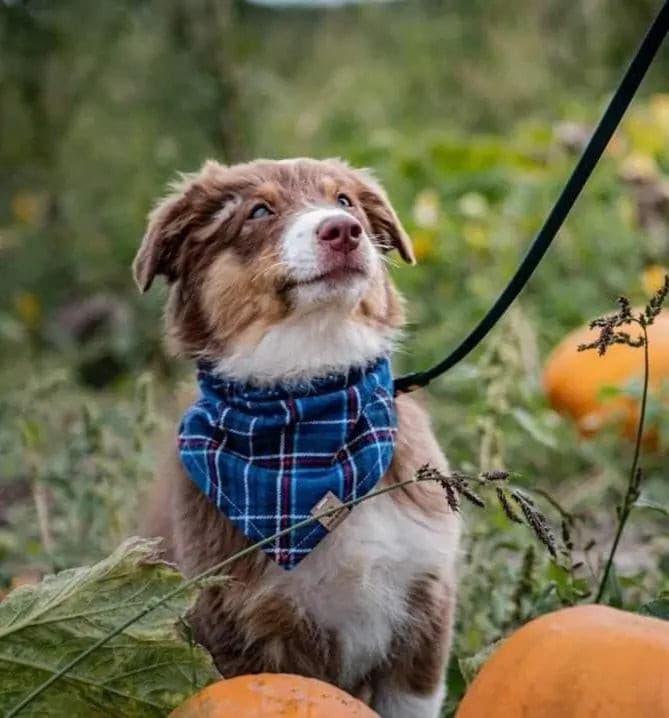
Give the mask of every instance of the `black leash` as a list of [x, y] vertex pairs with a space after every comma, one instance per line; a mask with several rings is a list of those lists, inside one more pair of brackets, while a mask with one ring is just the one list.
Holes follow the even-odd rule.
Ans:
[[395, 394], [407, 393], [425, 386], [466, 357], [484, 338], [497, 323], [528, 282], [568, 215], [630, 104], [669, 29], [669, 0], [666, 0], [644, 38], [564, 188], [513, 277], [487, 313], [465, 339], [447, 357], [431, 368], [395, 379]]

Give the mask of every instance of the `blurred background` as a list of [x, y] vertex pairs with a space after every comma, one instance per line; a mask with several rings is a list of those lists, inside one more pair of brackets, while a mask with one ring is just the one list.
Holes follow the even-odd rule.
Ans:
[[[161, 341], [162, 287], [139, 298], [129, 272], [149, 208], [178, 171], [194, 171], [209, 156], [228, 162], [264, 156], [339, 156], [377, 171], [414, 240], [419, 266], [394, 269], [395, 279], [407, 296], [411, 324], [396, 363], [398, 371], [422, 368], [459, 340], [487, 308], [517, 263], [555, 198], [658, 4], [654, 1], [568, 0], [426, 0], [362, 3], [213, 0], [123, 0], [98, 4], [83, 0], [0, 0], [0, 590], [59, 568], [97, 560], [133, 531], [155, 455], [154, 437], [175, 420], [170, 397], [191, 371], [165, 355]], [[666, 47], [558, 240], [519, 302], [481, 348], [430, 390], [431, 406], [444, 448], [455, 466], [467, 470], [507, 467], [528, 490], [548, 493], [538, 497], [557, 528], [568, 515], [580, 572], [548, 559], [523, 526], [511, 528], [500, 510], [469, 511], [456, 655], [449, 676], [452, 697], [459, 695], [467, 658], [530, 616], [587, 594], [610, 540], [632, 448], [614, 426], [587, 441], [548, 405], [540, 378], [548, 351], [569, 331], [612, 307], [621, 292], [642, 303], [656, 288], [669, 261], [669, 54]], [[620, 556], [614, 601], [632, 607], [669, 588], [666, 449], [669, 432], [660, 386], [650, 402], [656, 437], [647, 454], [646, 509], [635, 513]]]

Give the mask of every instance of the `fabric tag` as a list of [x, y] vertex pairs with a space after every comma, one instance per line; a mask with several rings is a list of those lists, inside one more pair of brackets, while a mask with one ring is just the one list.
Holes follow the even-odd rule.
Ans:
[[332, 513], [318, 518], [318, 521], [329, 531], [331, 531], [343, 522], [350, 512], [350, 508], [346, 507], [338, 511], [334, 511], [337, 507], [343, 506], [342, 501], [332, 492], [328, 491], [319, 502], [316, 503], [310, 512], [312, 516], [317, 516], [322, 513], [329, 511], [333, 511]]

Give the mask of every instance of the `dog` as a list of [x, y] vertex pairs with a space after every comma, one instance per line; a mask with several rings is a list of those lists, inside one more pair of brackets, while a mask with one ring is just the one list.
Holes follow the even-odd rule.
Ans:
[[[253, 392], [309, 392], [334, 378], [350, 394], [349, 376], [378, 378], [369, 368], [392, 352], [404, 322], [403, 304], [386, 268], [393, 253], [413, 265], [413, 247], [384, 190], [369, 171], [350, 168], [343, 160], [260, 160], [228, 167], [208, 160], [198, 173], [182, 176], [150, 214], [147, 230], [133, 264], [135, 280], [144, 293], [158, 275], [167, 281], [166, 329], [168, 344], [178, 355], [196, 360], [212, 385], [246, 387]], [[329, 681], [365, 701], [384, 718], [436, 718], [442, 706], [456, 600], [459, 518], [445, 502], [441, 487], [431, 482], [413, 483], [360, 503], [336, 526], [322, 526], [319, 542], [288, 571], [270, 551], [255, 550], [226, 567], [227, 582], [203, 588], [190, 620], [197, 640], [210, 651], [223, 677], [264, 672], [294, 673]], [[193, 576], [252, 544], [253, 537], [222, 511], [198, 477], [199, 431], [183, 428], [160, 466], [151, 505], [148, 534], [164, 536], [168, 553], [186, 576]], [[372, 396], [388, 424], [381, 433], [393, 442], [376, 489], [408, 481], [423, 464], [448, 472], [448, 466], [431, 429], [427, 413], [412, 395], [389, 398], [387, 389]], [[231, 471], [241, 471], [252, 461], [229, 455]], [[225, 491], [241, 491], [242, 474], [234, 474]], [[196, 403], [190, 417], [211, 417]], [[227, 463], [216, 475], [224, 481]], [[375, 441], [360, 450], [371, 452]]]

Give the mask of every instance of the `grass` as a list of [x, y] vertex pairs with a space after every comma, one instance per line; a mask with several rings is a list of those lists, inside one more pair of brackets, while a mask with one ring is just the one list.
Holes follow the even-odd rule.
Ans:
[[[157, 438], [176, 418], [172, 396], [192, 370], [167, 358], [159, 345], [160, 289], [141, 299], [134, 292], [128, 268], [150, 203], [177, 169], [193, 169], [205, 155], [234, 156], [215, 126], [223, 99], [216, 67], [206, 65], [210, 40], [194, 3], [157, 14], [100, 9], [90, 33], [74, 33], [70, 16], [76, 4], [29, 17], [21, 14], [22, 3], [0, 5], [3, 30], [12, 29], [8, 63], [0, 69], [7, 100], [0, 120], [16, 128], [12, 146], [1, 146], [0, 201], [0, 540], [0, 590], [43, 573], [105, 557], [137, 524], [155, 460]], [[645, 4], [610, 22], [579, 63], [578, 49], [593, 25], [578, 11], [565, 18], [564, 33], [557, 37], [542, 4], [515, 4], [514, 20], [501, 3], [444, 8], [430, 16], [427, 0], [414, 13], [400, 3], [392, 10], [402, 22], [379, 24], [380, 9], [350, 10], [356, 15], [271, 16], [286, 32], [263, 35], [268, 10], [243, 10], [244, 26], [227, 47], [239, 86], [234, 108], [241, 125], [235, 138], [241, 154], [337, 154], [376, 169], [414, 240], [419, 267], [392, 270], [408, 301], [410, 324], [396, 360], [397, 373], [420, 369], [442, 357], [478, 320], [514, 269], [572, 167], [578, 134], [597, 117], [601, 98], [633, 43]], [[431, 387], [428, 401], [442, 445], [455, 469], [468, 476], [500, 468], [513, 472], [514, 489], [533, 499], [557, 534], [557, 559], [541, 548], [527, 527], [510, 523], [503, 506], [492, 500], [485, 512], [463, 505], [467, 529], [461, 557], [462, 576], [453, 660], [448, 673], [450, 712], [482, 650], [532, 617], [565, 605], [594, 600], [618, 528], [614, 507], [625, 504], [634, 447], [612, 426], [588, 441], [547, 405], [540, 376], [549, 351], [567, 332], [605, 311], [622, 291], [638, 306], [654, 292], [653, 275], [669, 264], [667, 215], [663, 200], [669, 168], [669, 96], [652, 92], [635, 104], [538, 273], [502, 323], [473, 355]], [[627, 514], [601, 600], [634, 611], [669, 589], [669, 556], [666, 467], [669, 426], [659, 389], [648, 395], [648, 423], [658, 432], [658, 447], [645, 455], [641, 497]], [[53, 136], [44, 136], [42, 157], [35, 153], [24, 83], [47, 102]], [[45, 22], [59, 40], [40, 54], [45, 65], [19, 63], [39, 28]], [[85, 43], [97, 43], [108, 54], [101, 67], [87, 64], [59, 81], [69, 58], [88, 58]], [[295, 57], [286, 26], [295, 23], [313, 40], [308, 57]], [[73, 116], [62, 115], [55, 86], [81, 103]], [[263, 102], [275, 111], [243, 122], [246, 110]], [[83, 93], [67, 84], [92, 75]], [[166, 67], [173, 84], [155, 80]], [[174, 91], [189, 100], [175, 108]], [[622, 390], [640, 396], [639, 382]], [[37, 80], [20, 74], [35, 65]]]
[[[618, 177], [633, 148], [621, 156], [609, 155], [572, 219], [525, 296], [476, 355], [433, 386], [430, 403], [444, 448], [455, 466], [467, 473], [503, 468], [512, 470], [517, 487], [541, 506], [552, 526], [564, 528], [557, 560], [539, 547], [525, 527], [510, 525], [503, 505], [481, 512], [464, 509], [468, 528], [461, 561], [463, 571], [454, 658], [448, 677], [453, 701], [464, 688], [462, 664], [532, 616], [593, 597], [615, 527], [611, 518], [623, 492], [631, 448], [613, 427], [589, 442], [580, 438], [572, 425], [549, 409], [539, 383], [542, 361], [551, 345], [573, 326], [589, 318], [594, 307], [605, 306], [621, 286], [631, 286], [634, 299], [642, 299], [643, 262], [635, 243], [647, 240], [634, 217], [634, 191]], [[34, 570], [42, 572], [91, 561], [108, 553], [135, 525], [153, 466], [156, 429], [170, 424], [170, 397], [179, 376], [189, 377], [186, 366], [165, 371], [158, 361], [137, 379], [123, 374], [103, 390], [86, 388], [73, 355], [39, 354], [26, 366], [8, 366], [1, 376], [11, 388], [3, 393], [1, 431], [4, 479], [0, 537], [4, 585]], [[422, 267], [396, 271], [397, 279], [408, 296], [413, 324], [399, 363], [413, 369], [437, 357], [447, 342], [456, 340], [486, 306], [495, 290], [489, 266], [496, 261], [495, 282], [508, 273], [519, 254], [518, 231], [528, 237], [572, 159], [546, 131], [530, 142], [522, 127], [514, 138], [435, 139], [419, 148], [396, 148], [381, 167], [389, 185], [399, 187], [399, 202], [414, 237]], [[633, 611], [669, 587], [666, 517], [658, 511], [640, 510], [633, 513], [604, 599]], [[665, 508], [669, 502], [662, 451], [647, 458], [645, 496]], [[651, 111], [647, 104], [636, 109], [641, 118]], [[659, 435], [667, 435], [659, 413]]]

